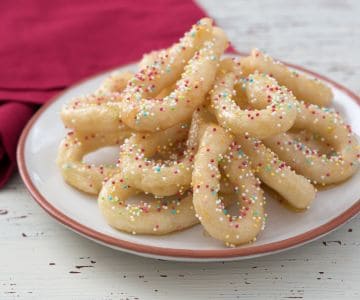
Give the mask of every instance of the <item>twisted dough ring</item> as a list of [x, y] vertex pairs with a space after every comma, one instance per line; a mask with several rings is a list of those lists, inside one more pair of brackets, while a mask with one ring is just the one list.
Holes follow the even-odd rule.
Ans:
[[[123, 121], [134, 129], [144, 131], [153, 131], [167, 128], [189, 118], [194, 108], [202, 102], [205, 95], [210, 88], [216, 71], [219, 58], [227, 45], [227, 38], [221, 29], [212, 27], [210, 19], [204, 18], [197, 23], [179, 42], [166, 50], [158, 51], [146, 55], [140, 63], [141, 70], [132, 78], [124, 92], [102, 93], [83, 98], [77, 99], [63, 108], [62, 117], [66, 126], [79, 129], [86, 130], [89, 120], [96, 123], [100, 131], [115, 130]], [[169, 95], [159, 99], [148, 99], [140, 100], [144, 97], [155, 97], [162, 90], [175, 82], [182, 73], [182, 78], [177, 82], [175, 90]], [[180, 112], [175, 119], [173, 114], [167, 118], [163, 112], [176, 110]], [[138, 122], [142, 119], [141, 126]], [[161, 122], [159, 118], [163, 118]]]
[[123, 126], [117, 110], [113, 103], [114, 101], [118, 101], [119, 94], [126, 86], [130, 78], [132, 78], [133, 74], [129, 72], [117, 72], [112, 74], [107, 78], [105, 80], [96, 93], [86, 96], [78, 97], [63, 107], [61, 111], [61, 117], [63, 122], [66, 127], [76, 129], [77, 131], [88, 132], [94, 130], [94, 123], [96, 126], [96, 130], [99, 132], [105, 132], [117, 130]]
[[[192, 120], [190, 131], [187, 123], [177, 125], [173, 127], [157, 133], [139, 133], [135, 134], [124, 143], [120, 155], [120, 162], [123, 173], [130, 185], [147, 193], [151, 193], [157, 196], [169, 196], [178, 193], [182, 193], [190, 188], [194, 156], [197, 149], [200, 121], [200, 117], [195, 113]], [[186, 135], [188, 131], [188, 138], [186, 148], [180, 160], [157, 161], [151, 158], [162, 146], [174, 143], [178, 140], [183, 139]]]
[[230, 71], [222, 70], [218, 75], [213, 89], [211, 95], [211, 104], [218, 121], [222, 126], [229, 129], [235, 134], [240, 135], [246, 133], [256, 137], [263, 138], [287, 131], [294, 123], [296, 116], [295, 99], [291, 92], [284, 87], [279, 87], [276, 80], [266, 75], [257, 73], [249, 75], [245, 80], [244, 85], [247, 97], [250, 103], [254, 103], [258, 101], [263, 104], [256, 110], [241, 109], [233, 99], [234, 91], [234, 87], [236, 83], [237, 71], [231, 70]]
[[[195, 158], [193, 177], [193, 201], [196, 213], [200, 221], [210, 235], [217, 239], [224, 241], [227, 245], [231, 246], [253, 241], [263, 226], [264, 222], [263, 199], [263, 193], [259, 186], [259, 181], [254, 177], [246, 157], [236, 155], [226, 158], [225, 155], [232, 142], [231, 136], [224, 131], [221, 127], [210, 123], [205, 129], [201, 139], [198, 152]], [[229, 178], [238, 190], [238, 198], [242, 205], [238, 216], [231, 216], [227, 211], [222, 201], [218, 196], [218, 192], [220, 188], [220, 173], [218, 165], [221, 159], [224, 159], [224, 169]]]
[[[184, 229], [192, 226], [198, 223], [192, 203], [192, 194], [189, 192], [186, 193], [176, 184], [178, 177], [172, 172], [180, 167], [175, 165], [163, 167], [168, 170], [160, 175], [171, 182], [160, 180], [152, 171], [158, 167], [154, 161], [146, 160], [143, 155], [152, 155], [156, 152], [164, 152], [166, 146], [186, 137], [188, 124], [184, 124], [180, 124], [161, 132], [146, 134], [137, 133], [132, 135], [124, 144], [121, 151], [119, 163], [121, 171], [115, 175], [103, 185], [98, 198], [98, 205], [109, 225], [117, 229], [134, 234], [144, 234], [161, 235]], [[179, 189], [183, 195], [178, 194], [166, 199], [153, 198], [142, 200], [138, 203], [132, 203], [128, 198], [141, 191], [150, 192], [157, 192], [156, 196], [172, 195], [176, 194]], [[179, 173], [189, 173], [191, 179], [191, 169], [179, 169]], [[144, 172], [143, 166], [149, 168], [150, 172]], [[191, 131], [195, 131], [196, 129], [193, 124]], [[134, 182], [134, 186], [129, 184]]]
[[115, 71], [105, 78], [105, 79], [101, 84], [99, 88], [94, 92], [97, 94], [103, 94], [116, 93], [120, 93], [123, 91], [127, 84], [129, 80], [133, 77], [133, 73], [128, 71]]
[[[137, 204], [133, 203], [129, 198], [138, 192], [133, 186], [129, 187], [128, 177], [121, 171], [115, 175], [105, 183], [99, 195], [98, 204], [105, 218], [110, 225], [120, 230], [135, 234], [145, 234], [160, 235], [184, 229], [199, 223], [199, 221], [196, 217], [193, 205], [193, 200], [191, 192], [161, 199], [157, 198], [148, 198]], [[180, 125], [155, 134], [156, 138], [148, 142], [158, 145], [157, 151], [164, 149], [164, 145], [170, 143], [176, 139], [181, 139], [187, 135], [187, 130]], [[198, 121], [193, 121], [191, 130], [199, 134], [202, 118], [196, 111], [193, 118], [197, 118]], [[123, 160], [120, 164], [122, 171]], [[200, 127], [195, 128], [195, 124]]]
[[346, 125], [341, 117], [333, 111], [327, 108], [321, 108], [316, 105], [308, 105], [304, 103], [298, 103], [299, 110], [298, 115], [294, 124], [294, 129], [304, 129], [313, 134], [319, 136], [332, 146], [333, 152], [329, 155], [314, 150], [303, 143], [298, 143], [289, 133], [283, 133], [273, 137], [265, 139], [264, 143], [280, 156], [279, 157], [287, 163], [299, 173], [310, 179], [316, 184], [320, 184], [324, 185], [341, 182], [353, 175], [358, 168], [360, 155], [360, 149], [357, 141], [351, 131], [350, 126]]
[[192, 226], [198, 223], [194, 210], [192, 202], [192, 196], [190, 192], [188, 195], [175, 196], [165, 199], [156, 199], [141, 200], [139, 204], [134, 204], [128, 201], [128, 198], [136, 194], [136, 190], [128, 186], [125, 179], [120, 172], [104, 184], [100, 192], [98, 199], [98, 204], [101, 211], [109, 225], [119, 230], [134, 234], [142, 234], [161, 235], [184, 229]]
[[315, 78], [311, 78], [308, 76], [289, 69], [283, 64], [275, 60], [271, 57], [262, 53], [262, 52], [257, 49], [253, 49], [250, 56], [241, 59], [241, 66], [244, 73], [246, 75], [253, 73], [257, 70], [262, 73], [271, 74], [280, 84], [285, 86], [292, 91], [296, 98], [303, 101], [321, 106], [328, 106], [331, 104], [333, 97], [332, 90], [322, 82]]
[[[295, 131], [288, 131], [287, 134], [293, 139], [293, 143], [298, 145], [304, 146], [311, 148], [312, 153], [317, 154], [315, 155], [329, 154], [333, 152], [333, 150], [329, 143], [322, 141], [318, 136], [303, 130], [299, 131], [297, 130]], [[234, 188], [229, 179], [224, 176], [222, 176], [220, 184], [221, 186], [221, 192], [225, 194], [230, 194], [234, 192]], [[240, 153], [242, 153], [241, 145], [237, 145], [238, 149], [236, 150]]]
[[[168, 128], [189, 118], [196, 107], [198, 107], [205, 99], [206, 93], [211, 89], [216, 73], [220, 57], [227, 46], [228, 42], [224, 32], [220, 29], [216, 27], [212, 29], [208, 19], [204, 19], [177, 44], [166, 50], [159, 53], [156, 60], [138, 73], [134, 77], [129, 83], [122, 96], [123, 100], [120, 104], [121, 115], [123, 122], [133, 129], [140, 131], [156, 131]], [[181, 79], [177, 81], [175, 89], [167, 96], [161, 99], [150, 99], [166, 86], [173, 82], [181, 73]], [[206, 39], [200, 44], [196, 37], [206, 36]]]
[[311, 153], [316, 154], [314, 155], [321, 156], [322, 154], [331, 155], [334, 151], [334, 150], [330, 144], [331, 143], [326, 142], [324, 138], [316, 134], [303, 130], [291, 129], [293, 130], [288, 131], [287, 133], [293, 140], [295, 144], [298, 144], [298, 147], [307, 147], [311, 149]]
[[294, 208], [302, 210], [308, 208], [313, 199], [315, 198], [316, 190], [309, 180], [302, 176], [297, 174], [284, 162], [279, 159], [277, 155], [268, 148], [259, 140], [248, 135], [244, 135], [240, 136], [237, 136], [236, 140], [239, 146], [239, 151], [245, 153], [251, 160], [255, 173], [259, 176], [260, 180], [277, 192]]
[[96, 133], [90, 134], [71, 131], [69, 132], [61, 143], [58, 150], [57, 163], [66, 182], [80, 190], [92, 194], [98, 194], [101, 188], [103, 180], [117, 172], [115, 165], [109, 166], [100, 165], [98, 166], [82, 162], [83, 157], [87, 154], [103, 147], [121, 144], [130, 134], [130, 131], [124, 129], [113, 132], [105, 133]]

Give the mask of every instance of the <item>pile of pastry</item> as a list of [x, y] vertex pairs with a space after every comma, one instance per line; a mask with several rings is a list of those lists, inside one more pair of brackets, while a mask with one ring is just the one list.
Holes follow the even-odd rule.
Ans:
[[[97, 196], [100, 210], [109, 224], [116, 229], [133, 234], [161, 235], [185, 229], [200, 223], [209, 234], [230, 247], [253, 241], [266, 224], [266, 210], [263, 186], [269, 187], [292, 207], [300, 211], [309, 208], [316, 195], [316, 186], [343, 182], [356, 172], [359, 162], [359, 147], [356, 139], [339, 114], [330, 107], [333, 96], [330, 88], [318, 80], [296, 72], [256, 49], [247, 57], [223, 57], [229, 42], [223, 30], [213, 25], [206, 17], [193, 26], [178, 42], [169, 48], [145, 54], [139, 64], [137, 73], [117, 72], [108, 77], [99, 88], [90, 95], [80, 96], [64, 106], [61, 112], [62, 120], [68, 131], [59, 148], [57, 162], [65, 181], [80, 190]], [[119, 145], [119, 159], [112, 165], [85, 164], [84, 156], [101, 148]]]

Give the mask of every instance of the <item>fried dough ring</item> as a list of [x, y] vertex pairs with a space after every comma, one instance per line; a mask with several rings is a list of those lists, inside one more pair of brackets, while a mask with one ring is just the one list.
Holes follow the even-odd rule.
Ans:
[[113, 102], [118, 101], [119, 94], [126, 86], [130, 78], [132, 78], [133, 74], [129, 72], [117, 72], [110, 75], [102, 84], [96, 93], [86, 96], [78, 97], [63, 107], [61, 111], [61, 117], [63, 122], [66, 127], [76, 129], [77, 131], [88, 132], [93, 132], [95, 123], [97, 132], [105, 132], [118, 130], [119, 128], [124, 127], [119, 116], [119, 109]]
[[255, 173], [259, 176], [260, 180], [277, 192], [294, 208], [302, 210], [309, 207], [316, 194], [316, 190], [309, 180], [293, 171], [285, 162], [281, 161], [275, 153], [271, 149], [266, 147], [261, 141], [248, 135], [244, 135], [242, 136], [237, 136], [236, 141], [240, 146], [238, 151], [243, 151], [251, 160]]
[[287, 131], [294, 123], [296, 116], [296, 108], [295, 106], [296, 100], [290, 91], [284, 87], [280, 87], [275, 80], [267, 75], [257, 73], [249, 75], [244, 81], [247, 97], [250, 103], [259, 101], [264, 104], [257, 110], [241, 109], [233, 99], [234, 89], [236, 82], [236, 72], [220, 71], [211, 94], [211, 104], [218, 121], [222, 126], [231, 130], [234, 134], [239, 135], [246, 133], [261, 138], [272, 136]]
[[[288, 131], [287, 133], [293, 139], [295, 144], [301, 145], [301, 147], [306, 146], [311, 148], [313, 154], [315, 154], [319, 156], [323, 154], [327, 154], [327, 155], [331, 154], [334, 150], [329, 143], [325, 142], [317, 135], [315, 135], [304, 130], [299, 131]], [[221, 189], [221, 193], [226, 194], [230, 194], [235, 192], [234, 187], [230, 180], [222, 175], [220, 183]], [[241, 151], [241, 145], [239, 149]]]
[[[204, 131], [200, 143], [199, 149], [195, 159], [193, 177], [193, 186], [194, 192], [193, 199], [195, 210], [200, 221], [204, 227], [211, 236], [224, 242], [229, 246], [241, 244], [254, 240], [259, 232], [263, 227], [264, 218], [263, 203], [263, 193], [259, 186], [259, 182], [254, 176], [249, 166], [249, 162], [245, 156], [232, 156], [230, 161], [226, 161], [225, 155], [232, 142], [232, 137], [228, 134], [220, 127], [214, 124], [209, 124]], [[238, 198], [242, 205], [239, 216], [235, 217], [228, 214], [218, 194], [220, 187], [220, 173], [218, 163], [224, 158], [224, 168], [229, 177], [232, 182], [240, 191]]]
[[95, 91], [95, 93], [100, 94], [119, 93], [123, 91], [127, 84], [129, 80], [133, 77], [133, 73], [128, 71], [114, 71], [108, 76], [107, 76], [101, 84], [99, 88]]
[[333, 153], [334, 152], [334, 148], [319, 135], [309, 132], [305, 130], [298, 130], [294, 129], [287, 132], [287, 133], [293, 140], [295, 144], [298, 144], [298, 147], [303, 147], [305, 146], [311, 149], [311, 153], [316, 154], [314, 155], [320, 156], [323, 154], [329, 155]]
[[244, 73], [246, 75], [253, 73], [257, 70], [262, 73], [271, 74], [280, 84], [285, 86], [292, 91], [296, 98], [303, 101], [321, 106], [328, 106], [332, 103], [333, 95], [332, 90], [322, 82], [315, 78], [311, 78], [304, 74], [302, 74], [290, 69], [280, 62], [275, 60], [271, 57], [262, 53], [259, 49], [253, 49], [250, 56], [241, 59], [241, 66]]
[[103, 180], [113, 175], [117, 171], [116, 166], [92, 165], [82, 162], [83, 157], [87, 154], [103, 147], [121, 144], [130, 134], [130, 131], [124, 130], [117, 131], [104, 134], [102, 133], [92, 133], [94, 134], [79, 133], [72, 131], [68, 132], [66, 136], [61, 143], [59, 147], [57, 159], [57, 164], [65, 181], [72, 186], [84, 192], [91, 194], [98, 194], [101, 188]]
[[191, 194], [174, 197], [171, 199], [152, 199], [149, 201], [143, 201], [139, 204], [130, 204], [127, 199], [137, 193], [135, 189], [127, 185], [126, 180], [120, 172], [104, 184], [100, 192], [98, 199], [98, 204], [101, 211], [109, 225], [119, 230], [134, 234], [140, 234], [161, 235], [184, 229], [193, 226], [199, 222], [195, 215]]
[[[205, 100], [205, 95], [210, 89], [214, 81], [220, 57], [227, 46], [228, 42], [224, 32], [220, 29], [216, 27], [212, 28], [208, 19], [204, 19], [197, 25], [177, 44], [159, 54], [155, 62], [139, 72], [134, 77], [129, 83], [123, 93], [123, 100], [120, 104], [121, 114], [123, 122], [131, 128], [140, 131], [152, 132], [162, 130], [170, 127], [189, 118], [194, 110]], [[166, 86], [181, 74], [181, 79], [177, 81], [175, 89], [167, 96], [161, 99], [150, 99]]]
[[[140, 204], [133, 204], [128, 201], [128, 198], [142, 191], [137, 189], [133, 186], [129, 186], [129, 179], [135, 179], [136, 186], [141, 188], [146, 186], [139, 185], [136, 175], [131, 172], [126, 165], [127, 155], [121, 151], [119, 164], [122, 171], [105, 183], [98, 197], [98, 205], [109, 225], [117, 229], [134, 234], [143, 234], [160, 235], [169, 233], [190, 227], [198, 223], [193, 206], [191, 193], [180, 195], [166, 199], [153, 198], [149, 200], [141, 201]], [[186, 137], [188, 124], [179, 124], [162, 132], [147, 134], [133, 134], [125, 144], [123, 148], [127, 148], [127, 154], [131, 154], [135, 149], [128, 148], [127, 145], [133, 145], [140, 146], [140, 153], [149, 155], [158, 151], [164, 153], [168, 154], [165, 147]], [[163, 191], [169, 187], [155, 180], [155, 191], [162, 191], [163, 194], [175, 194], [178, 188], [166, 193]], [[142, 162], [135, 155], [134, 160], [137, 164], [146, 163], [146, 161]], [[130, 172], [126, 176], [124, 171]], [[134, 142], [140, 144], [132, 144]]]
[[[64, 124], [70, 128], [75, 128], [84, 131], [92, 124], [96, 123], [99, 131], [114, 131], [122, 122], [121, 111], [125, 111], [125, 118], [133, 118], [128, 115], [127, 108], [130, 103], [121, 104], [125, 98], [128, 103], [135, 92], [139, 93], [137, 89], [145, 89], [148, 96], [154, 97], [164, 88], [170, 85], [176, 81], [182, 72], [184, 67], [189, 59], [203, 46], [205, 41], [208, 41], [213, 37], [211, 19], [205, 18], [198, 22], [180, 41], [179, 43], [166, 50], [160, 51], [156, 51], [144, 56], [140, 64], [141, 69], [136, 75], [131, 77], [132, 81], [129, 85], [127, 90], [127, 94], [123, 94], [119, 92], [108, 93], [105, 86], [105, 93], [99, 93], [90, 96], [77, 98], [69, 104], [64, 107], [61, 114]], [[150, 80], [149, 85], [142, 79], [146, 76]], [[178, 101], [180, 99], [172, 99], [172, 102]], [[153, 84], [156, 78], [156, 85]], [[138, 97], [135, 101], [139, 102]], [[128, 76], [125, 81], [128, 81]], [[166, 76], [162, 75], [164, 72]]]
[[[146, 193], [150, 193], [160, 197], [173, 195], [177, 193], [182, 193], [190, 188], [193, 164], [193, 158], [197, 148], [200, 119], [195, 114], [189, 131], [187, 123], [176, 125], [173, 127], [157, 133], [139, 133], [135, 134], [124, 143], [120, 155], [120, 161], [123, 173], [130, 185]], [[176, 143], [177, 140], [182, 140], [188, 132], [187, 146], [180, 160], [155, 161], [151, 158], [161, 146]]]
[[316, 105], [308, 105], [304, 103], [298, 103], [299, 109], [298, 116], [294, 125], [294, 129], [304, 129], [312, 133], [320, 136], [328, 143], [332, 146], [334, 152], [329, 155], [315, 151], [309, 147], [302, 143], [297, 143], [291, 135], [287, 133], [283, 133], [273, 137], [264, 140], [264, 143], [269, 147], [283, 160], [298, 172], [311, 180], [316, 184], [321, 184], [323, 185], [337, 183], [345, 180], [353, 175], [359, 166], [360, 150], [358, 143], [351, 131], [350, 126], [346, 125], [341, 117], [333, 111], [327, 108], [321, 108]]
[[[188, 192], [188, 194], [182, 195], [177, 194], [175, 198], [173, 197], [167, 199], [151, 198], [153, 199], [143, 201], [139, 204], [131, 204], [128, 200], [129, 197], [134, 195], [137, 191], [134, 187], [130, 187], [127, 176], [120, 172], [105, 183], [99, 195], [98, 202], [101, 211], [109, 224], [117, 229], [135, 234], [143, 234], [160, 235], [184, 229], [199, 223], [195, 215], [195, 211], [192, 202], [192, 194]], [[152, 144], [158, 142], [160, 152], [166, 156], [173, 151], [160, 148], [169, 143], [170, 136], [172, 141], [176, 141], [173, 139], [181, 139], [186, 136], [187, 130], [178, 125], [178, 127], [169, 129], [161, 133], [155, 133], [163, 137], [152, 140]], [[190, 130], [200, 134], [200, 128], [196, 128], [195, 125], [200, 127], [202, 116], [196, 112], [193, 118], [199, 121], [192, 121], [192, 127]], [[174, 136], [174, 131], [178, 131], [178, 134]], [[123, 166], [123, 162], [120, 162], [120, 166]]]
[[[288, 131], [287, 134], [290, 135], [296, 144], [304, 146], [311, 148], [313, 154], [320, 155], [326, 153], [327, 155], [333, 152], [334, 150], [329, 143], [325, 142], [317, 135], [315, 135], [304, 130], [299, 131]], [[221, 193], [226, 194], [231, 194], [236, 191], [233, 185], [227, 177], [222, 175], [220, 183], [221, 189]], [[241, 151], [241, 145], [238, 150]]]

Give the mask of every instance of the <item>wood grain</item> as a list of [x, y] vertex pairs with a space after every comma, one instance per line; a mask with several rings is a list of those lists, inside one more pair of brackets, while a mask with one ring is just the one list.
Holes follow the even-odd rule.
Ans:
[[[278, 254], [246, 261], [218, 263], [176, 263], [142, 258], [112, 250], [96, 244], [73, 233], [54, 221], [31, 199], [19, 177], [15, 175], [6, 187], [0, 193], [0, 299], [187, 299], [360, 299], [360, 215], [335, 232], [303, 247]], [[283, 60], [304, 66], [327, 76], [360, 93], [359, 77], [360, 61], [359, 55], [360, 1], [281, 1], [229, 1], [203, 0], [198, 1], [228, 34], [238, 50], [247, 51], [256, 46]]]

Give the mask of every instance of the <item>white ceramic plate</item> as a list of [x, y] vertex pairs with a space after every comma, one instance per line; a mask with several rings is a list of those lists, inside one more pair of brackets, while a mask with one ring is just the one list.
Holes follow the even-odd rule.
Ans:
[[[213, 239], [204, 233], [201, 226], [196, 226], [188, 230], [169, 235], [159, 237], [155, 236], [131, 235], [117, 231], [106, 224], [99, 211], [94, 197], [88, 196], [67, 185], [63, 180], [55, 162], [58, 145], [66, 133], [59, 116], [61, 106], [77, 95], [92, 93], [109, 73], [105, 73], [89, 79], [70, 88], [41, 108], [32, 119], [23, 132], [18, 149], [18, 162], [21, 175], [27, 187], [34, 198], [47, 212], [60, 222], [76, 232], [99, 243], [119, 250], [150, 257], [170, 260], [193, 261], [209, 261], [242, 259], [269, 254], [291, 248], [305, 243], [324, 235], [342, 224], [355, 215], [360, 211], [360, 172], [340, 186], [319, 192], [310, 210], [303, 213], [294, 213], [289, 211], [276, 201], [268, 198], [267, 205], [268, 221], [265, 229], [259, 236], [255, 243], [231, 249], [224, 247], [222, 243]], [[351, 125], [356, 133], [360, 135], [360, 116], [359, 97], [337, 84], [319, 75], [301, 68], [292, 66], [301, 71], [305, 71], [327, 82], [333, 89], [335, 100], [334, 105]], [[107, 156], [116, 161], [117, 149], [106, 149]], [[90, 160], [101, 161], [103, 155], [97, 153], [90, 155]], [[134, 70], [135, 65], [130, 65], [120, 68]]]

